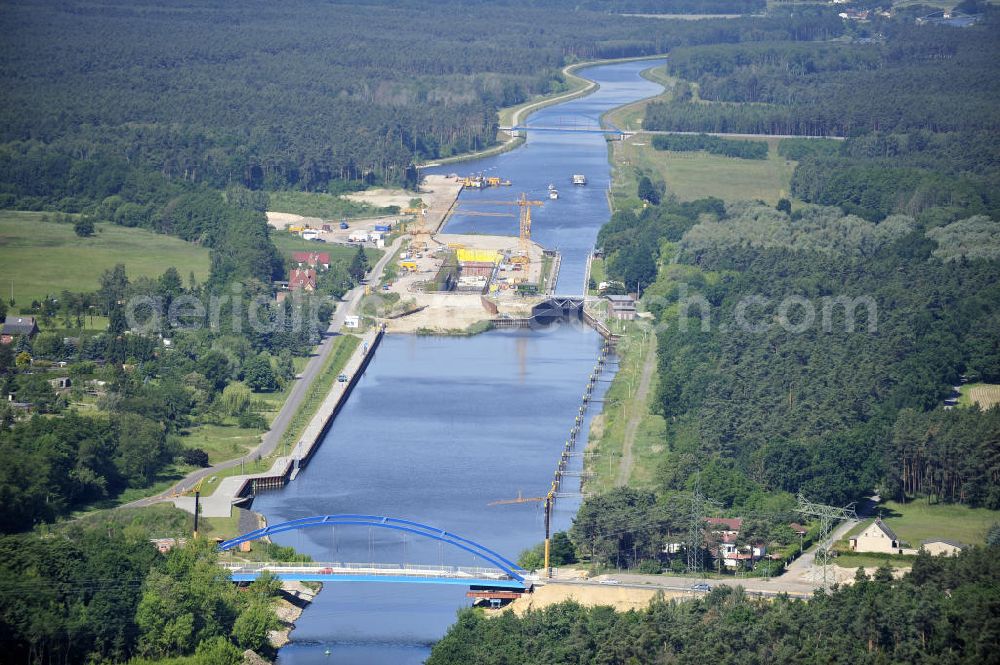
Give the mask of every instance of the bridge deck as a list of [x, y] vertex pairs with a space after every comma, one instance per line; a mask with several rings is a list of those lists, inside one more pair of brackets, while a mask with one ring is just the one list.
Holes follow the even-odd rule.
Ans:
[[277, 563], [273, 562], [251, 563], [226, 562], [220, 565], [230, 571], [233, 582], [253, 582], [266, 570], [282, 581], [352, 582], [379, 582], [453, 584], [472, 586], [482, 586], [522, 590], [527, 586], [524, 582], [513, 578], [502, 570], [494, 568], [476, 567], [408, 565], [367, 563], [320, 562], [298, 563]]

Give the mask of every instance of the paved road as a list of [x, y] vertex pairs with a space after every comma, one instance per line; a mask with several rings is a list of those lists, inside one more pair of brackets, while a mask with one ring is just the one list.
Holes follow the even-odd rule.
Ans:
[[716, 137], [740, 139], [794, 139], [798, 138], [805, 139], [826, 139], [840, 141], [846, 140], [846, 137], [838, 136], [819, 136], [807, 135], [773, 134], [731, 133], [707, 132], [679, 131], [665, 130], [650, 130], [641, 129], [637, 130], [628, 130], [628, 134], [633, 134], [637, 136], [644, 135], [699, 135], [703, 134]]
[[[361, 300], [364, 296], [364, 286], [358, 286], [347, 293], [337, 309], [314, 354], [307, 364], [275, 419], [259, 445], [242, 457], [225, 461], [212, 466], [194, 471], [162, 493], [126, 504], [124, 507], [144, 507], [169, 499], [174, 495], [191, 490], [201, 480], [217, 473], [270, 455], [277, 447], [310, 387], [320, 373], [334, 347], [333, 340], [339, 334], [347, 316], [357, 312]], [[369, 273], [369, 281], [374, 284], [380, 279], [385, 267], [394, 257], [402, 242], [402, 238], [397, 238]]]
[[601, 576], [602, 579], [569, 579], [559, 578], [557, 573], [557, 577], [549, 583], [586, 586], [635, 588], [644, 589], [660, 589], [672, 591], [693, 591], [692, 586], [698, 583], [707, 583], [710, 587], [723, 586], [741, 586], [750, 593], [762, 595], [774, 595], [782, 593], [799, 596], [811, 596], [818, 585], [792, 582], [781, 578], [772, 578], [768, 580], [761, 578], [701, 579], [686, 577], [676, 577], [657, 575], [647, 575], [628, 573], [618, 573]]

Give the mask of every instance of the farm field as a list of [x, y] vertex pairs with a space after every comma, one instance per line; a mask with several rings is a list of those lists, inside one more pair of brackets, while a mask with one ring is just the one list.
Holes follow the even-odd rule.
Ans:
[[971, 406], [974, 404], [978, 404], [980, 408], [985, 410], [1000, 404], [1000, 385], [995, 384], [977, 383], [962, 386], [959, 404], [965, 406]]
[[45, 213], [0, 211], [0, 290], [5, 300], [10, 298], [12, 283], [16, 306], [25, 306], [48, 295], [56, 296], [64, 290], [76, 292], [97, 290], [100, 275], [118, 263], [124, 263], [130, 280], [140, 276], [158, 277], [169, 267], [175, 267], [185, 282], [192, 271], [199, 282], [207, 279], [210, 266], [208, 250], [177, 238], [153, 233], [145, 230], [102, 223], [97, 224], [95, 236], [81, 239], [74, 232], [72, 225], [43, 220]]

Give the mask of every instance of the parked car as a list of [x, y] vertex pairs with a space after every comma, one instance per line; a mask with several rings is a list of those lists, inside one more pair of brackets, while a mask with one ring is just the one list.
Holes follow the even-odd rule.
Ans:
[[691, 586], [692, 591], [707, 592], [711, 591], [711, 586], [707, 583], [697, 583]]

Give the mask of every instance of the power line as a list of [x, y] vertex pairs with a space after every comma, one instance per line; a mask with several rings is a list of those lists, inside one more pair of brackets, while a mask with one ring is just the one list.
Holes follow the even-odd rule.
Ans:
[[844, 507], [837, 507], [820, 504], [809, 501], [800, 491], [797, 496], [798, 504], [796, 511], [802, 514], [820, 518], [821, 528], [818, 546], [814, 556], [816, 561], [822, 569], [823, 587], [827, 587], [828, 571], [830, 563], [830, 558], [829, 538], [833, 523], [842, 520], [858, 520], [853, 502]]

